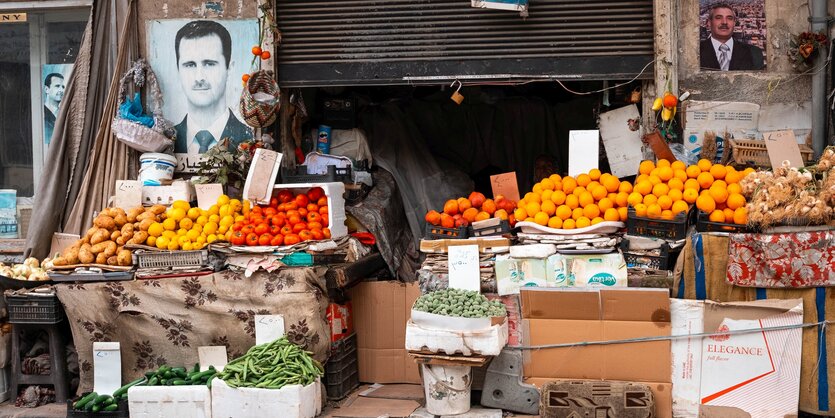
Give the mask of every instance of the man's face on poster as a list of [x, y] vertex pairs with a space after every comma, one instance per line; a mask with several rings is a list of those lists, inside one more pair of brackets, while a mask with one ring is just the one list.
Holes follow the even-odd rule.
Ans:
[[220, 38], [214, 34], [202, 37], [189, 39], [185, 38], [181, 40], [179, 47], [179, 54], [178, 69], [181, 85], [189, 102], [196, 107], [208, 107], [220, 100], [225, 94], [228, 71]]
[[709, 16], [708, 24], [710, 28], [711, 36], [717, 40], [724, 42], [732, 37], [735, 25], [736, 19], [734, 11], [728, 8], [722, 7], [714, 8]]
[[63, 98], [65, 89], [64, 78], [53, 76], [48, 80], [49, 84], [46, 90], [46, 94], [49, 100], [60, 103]]

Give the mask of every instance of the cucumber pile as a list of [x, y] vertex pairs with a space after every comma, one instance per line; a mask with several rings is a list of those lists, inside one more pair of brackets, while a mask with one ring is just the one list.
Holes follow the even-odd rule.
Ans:
[[436, 291], [423, 295], [417, 299], [414, 305], [415, 310], [441, 315], [457, 317], [472, 318], [499, 317], [507, 315], [506, 309], [503, 303], [497, 300], [493, 301], [489, 300], [479, 292], [450, 288]]
[[118, 389], [111, 395], [106, 394], [100, 395], [95, 392], [92, 392], [84, 396], [77, 401], [73, 403], [73, 407], [76, 411], [99, 412], [110, 412], [117, 411], [119, 407], [117, 402], [127, 399], [127, 392], [130, 387], [135, 386], [144, 382], [146, 378], [142, 377], [127, 384]]
[[210, 365], [208, 370], [201, 372], [199, 364], [195, 364], [191, 370], [181, 367], [171, 367], [165, 364], [155, 371], [148, 371], [144, 377], [148, 380], [142, 385], [149, 386], [171, 386], [194, 385], [206, 385], [211, 387], [211, 379], [218, 373], [214, 367]]

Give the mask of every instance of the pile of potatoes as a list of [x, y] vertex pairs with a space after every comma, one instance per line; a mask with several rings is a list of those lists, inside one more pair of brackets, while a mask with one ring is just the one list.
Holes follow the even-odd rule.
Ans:
[[87, 231], [86, 235], [64, 251], [60, 256], [55, 258], [52, 262], [54, 266], [59, 266], [81, 264], [97, 264], [117, 266], [129, 266], [133, 263], [131, 251], [123, 247], [127, 244], [144, 244], [148, 236], [148, 228], [155, 222], [161, 222], [161, 216], [165, 211], [165, 206], [155, 205], [147, 208], [139, 206], [126, 211], [121, 208], [106, 208], [94, 219], [93, 226]]

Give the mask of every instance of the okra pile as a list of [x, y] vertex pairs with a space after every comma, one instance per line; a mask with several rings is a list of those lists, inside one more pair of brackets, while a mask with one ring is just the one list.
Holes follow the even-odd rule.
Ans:
[[218, 377], [231, 387], [249, 387], [271, 389], [279, 389], [288, 385], [308, 385], [312, 383], [319, 377], [323, 375], [324, 370], [321, 364], [311, 357], [311, 353], [303, 350], [298, 346], [290, 342], [286, 337], [268, 343], [251, 347], [246, 354], [228, 363]]
[[423, 295], [416, 300], [414, 307], [415, 310], [436, 314], [456, 317], [473, 318], [495, 317], [506, 316], [506, 309], [503, 303], [497, 300], [491, 301], [477, 291], [470, 291], [458, 289], [448, 289], [450, 288], [436, 291]]

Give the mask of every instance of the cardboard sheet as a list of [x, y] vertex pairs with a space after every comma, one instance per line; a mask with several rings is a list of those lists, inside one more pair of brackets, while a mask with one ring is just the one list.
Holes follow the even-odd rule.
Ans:
[[422, 385], [414, 384], [389, 384], [385, 385], [375, 384], [359, 394], [359, 396], [374, 398], [411, 400], [420, 401], [424, 400], [424, 390]]
[[628, 128], [630, 120], [640, 120], [640, 113], [636, 105], [631, 105], [600, 114], [600, 136], [605, 148], [612, 174], [618, 177], [634, 176], [643, 158], [642, 149], [642, 143], [640, 130], [633, 131]]
[[331, 416], [334, 417], [367, 418], [375, 418], [383, 416], [387, 416], [392, 418], [409, 417], [420, 405], [417, 401], [410, 400], [387, 399], [364, 397], [360, 396], [354, 402], [349, 405], [333, 410]]

